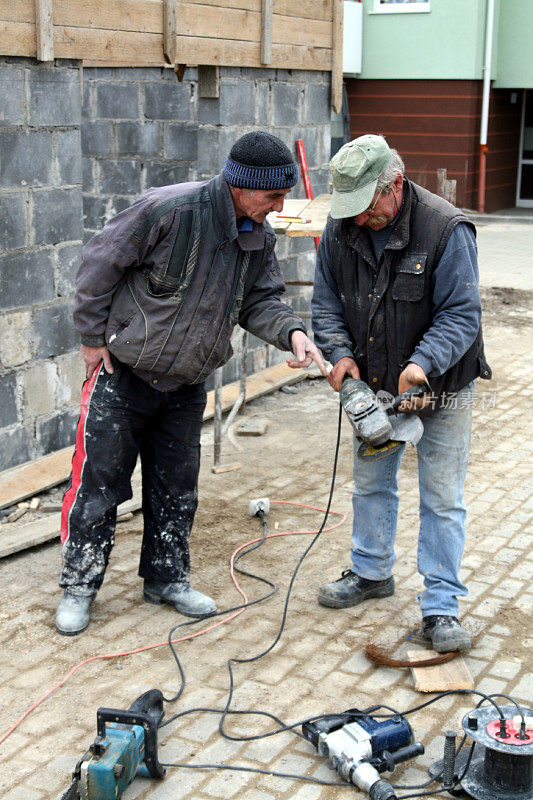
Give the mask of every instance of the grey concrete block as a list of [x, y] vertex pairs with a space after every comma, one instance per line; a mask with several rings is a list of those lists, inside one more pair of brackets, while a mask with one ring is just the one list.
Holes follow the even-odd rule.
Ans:
[[181, 161], [196, 161], [198, 154], [198, 126], [193, 124], [171, 124], [165, 124], [164, 137], [164, 153], [165, 157], [175, 159]]
[[178, 83], [173, 73], [173, 81], [157, 83], [148, 83], [144, 85], [144, 114], [147, 119], [172, 120], [178, 120], [187, 121], [191, 119], [191, 91], [190, 84]]
[[134, 83], [130, 84], [122, 84], [114, 82], [99, 82], [96, 87], [96, 113], [98, 118], [123, 119], [137, 119], [139, 116], [139, 92], [138, 85]]
[[308, 123], [325, 124], [329, 125], [331, 116], [330, 105], [330, 90], [328, 85], [322, 84], [311, 84], [306, 86], [305, 95], [305, 121]]
[[228, 154], [232, 146], [238, 137], [238, 133], [234, 131], [223, 128], [216, 129], [210, 128], [200, 128], [198, 132], [198, 154], [197, 167], [199, 179], [211, 177], [220, 172], [223, 167]]
[[288, 242], [288, 254], [290, 256], [303, 253], [314, 253], [315, 251], [313, 237], [285, 237]]
[[50, 414], [54, 412], [56, 404], [57, 371], [55, 362], [48, 361], [34, 362], [26, 369], [21, 371], [20, 375], [23, 403], [23, 414], [24, 420], [44, 414]]
[[225, 126], [248, 125], [253, 125], [255, 120], [255, 84], [251, 81], [244, 81], [232, 82], [225, 80], [221, 80], [220, 87], [220, 95], [219, 99], [198, 98], [198, 122], [208, 124], [220, 124]]
[[114, 135], [112, 123], [106, 120], [83, 120], [81, 127], [81, 147], [83, 156], [109, 156], [114, 154]]
[[0, 194], [0, 240], [2, 249], [6, 251], [23, 247], [27, 244], [26, 235], [27, 200], [25, 195], [21, 193], [7, 193], [5, 194]]
[[72, 303], [67, 302], [63, 303], [56, 303], [49, 307], [36, 309], [34, 313], [34, 334], [36, 350], [36, 358], [43, 359], [66, 353], [77, 348], [79, 344], [79, 337], [74, 327], [72, 316]]
[[75, 411], [66, 411], [56, 414], [48, 419], [37, 422], [36, 426], [37, 442], [37, 456], [44, 455], [71, 445], [75, 442], [77, 422], [79, 417], [79, 412]]
[[83, 191], [89, 193], [95, 191], [94, 166], [95, 162], [93, 158], [81, 158], [82, 166], [82, 183]]
[[33, 219], [34, 241], [36, 245], [56, 244], [67, 241], [81, 240], [83, 234], [82, 215], [82, 197], [80, 188], [71, 189], [61, 189], [43, 190], [33, 195]]
[[16, 377], [15, 373], [10, 373], [4, 375], [0, 381], [0, 428], [7, 427], [16, 423], [18, 418], [16, 398]]
[[123, 194], [136, 195], [140, 193], [141, 189], [141, 165], [140, 161], [130, 160], [106, 160], [99, 163], [99, 183], [100, 191], [105, 194]]
[[9, 368], [18, 366], [30, 360], [32, 355], [30, 338], [28, 332], [31, 328], [32, 321], [31, 314], [29, 310], [0, 314], [0, 362], [4, 368]]
[[242, 67], [242, 76], [245, 80], [249, 80], [264, 81], [275, 80], [276, 76], [276, 70], [273, 68], [250, 68]]
[[60, 183], [65, 184], [80, 184], [82, 180], [81, 165], [81, 141], [80, 132], [77, 128], [76, 130], [61, 131], [57, 131], [56, 135], [57, 139], [57, 151], [58, 172]]
[[47, 185], [51, 183], [52, 163], [52, 136], [50, 131], [41, 131], [28, 130], [24, 131], [12, 131], [0, 132], [0, 152], [2, 156], [0, 163], [0, 187]]
[[81, 110], [81, 115], [82, 119], [90, 119], [93, 115], [94, 82], [87, 80], [86, 71], [84, 67], [83, 74], [83, 98]]
[[272, 87], [273, 111], [273, 119], [274, 125], [291, 125], [301, 123], [302, 113], [302, 88], [298, 85], [283, 83], [274, 83]]
[[81, 260], [82, 244], [67, 245], [57, 248], [58, 265], [57, 282], [57, 292], [59, 297], [66, 297], [73, 294], [75, 287], [75, 279]]
[[113, 204], [110, 213], [109, 219], [132, 205], [134, 201], [135, 197], [130, 197], [118, 196], [113, 199]]
[[0, 123], [3, 126], [14, 125], [21, 125], [25, 122], [26, 106], [24, 87], [24, 75], [23, 70], [12, 64], [7, 65], [0, 65], [0, 85], [2, 89], [0, 93]]
[[189, 180], [189, 166], [186, 162], [164, 161], [155, 161], [153, 162], [145, 162], [143, 182], [144, 190], [155, 187], [175, 184]]
[[298, 280], [297, 263], [297, 256], [290, 256], [281, 260], [280, 261], [280, 266], [283, 276], [285, 280]]
[[329, 193], [330, 191], [330, 184], [331, 178], [329, 169], [323, 167], [322, 169], [310, 170], [310, 179], [313, 187], [314, 195]]
[[115, 80], [140, 82], [147, 81], [161, 80], [161, 67], [114, 67], [114, 76]]
[[108, 209], [111, 204], [110, 198], [86, 194], [83, 194], [83, 221], [85, 229], [98, 230], [102, 227], [110, 216]]
[[0, 257], [0, 308], [6, 309], [19, 307], [50, 300], [54, 298], [54, 276], [52, 254], [49, 250], [10, 253]]
[[233, 78], [233, 79], [242, 77], [242, 68], [238, 67], [222, 66], [220, 69], [220, 75], [221, 79], [224, 78]]
[[84, 81], [99, 81], [110, 80], [114, 78], [114, 73], [113, 68], [109, 67], [84, 67], [83, 71], [83, 75]]
[[10, 430], [0, 431], [0, 471], [30, 460], [30, 441], [28, 433], [24, 428], [20, 427]]
[[259, 126], [268, 126], [271, 118], [270, 104], [271, 94], [270, 82], [257, 82], [255, 89], [255, 124]]
[[161, 128], [161, 124], [157, 122], [119, 122], [116, 124], [117, 146], [117, 154], [120, 156], [156, 156], [160, 154], [161, 150], [161, 141], [162, 137]]
[[56, 67], [35, 67], [28, 72], [30, 106], [29, 115], [30, 124], [34, 126], [79, 126], [81, 117], [80, 78], [79, 70]]

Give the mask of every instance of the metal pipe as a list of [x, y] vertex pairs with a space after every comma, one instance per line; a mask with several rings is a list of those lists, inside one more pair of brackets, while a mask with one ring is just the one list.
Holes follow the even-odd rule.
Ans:
[[489, 107], [491, 83], [492, 43], [493, 39], [494, 17], [494, 0], [487, 0], [487, 9], [484, 66], [482, 67], [483, 77], [483, 91], [481, 121], [480, 142], [480, 149], [479, 147], [480, 158], [478, 180], [478, 209], [480, 213], [484, 213], [485, 209], [486, 165], [486, 155], [488, 151], [487, 141], [488, 133]]
[[218, 367], [214, 373], [214, 466], [217, 467], [220, 465], [222, 430], [222, 377], [223, 367]]

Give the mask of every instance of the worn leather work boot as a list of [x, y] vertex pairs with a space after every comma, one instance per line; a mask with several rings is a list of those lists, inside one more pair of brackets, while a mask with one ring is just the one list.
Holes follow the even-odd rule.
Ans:
[[319, 603], [325, 606], [333, 608], [344, 608], [357, 605], [367, 599], [387, 597], [394, 594], [394, 580], [392, 576], [385, 580], [379, 581], [370, 580], [360, 577], [347, 568], [338, 580], [324, 585], [319, 589], [318, 598]]
[[188, 617], [199, 618], [209, 616], [215, 613], [217, 608], [213, 599], [197, 590], [192, 589], [188, 583], [182, 582], [169, 583], [144, 581], [144, 599], [151, 603], [158, 604], [165, 603], [171, 605], [180, 613]]
[[56, 627], [59, 633], [71, 636], [79, 634], [87, 628], [90, 620], [89, 608], [96, 594], [81, 595], [73, 593], [66, 589], [57, 609], [55, 620]]
[[456, 617], [443, 615], [429, 615], [423, 618], [422, 629], [422, 635], [426, 638], [431, 641], [433, 650], [439, 653], [466, 649], [471, 647], [471, 642], [469, 634], [462, 627]]

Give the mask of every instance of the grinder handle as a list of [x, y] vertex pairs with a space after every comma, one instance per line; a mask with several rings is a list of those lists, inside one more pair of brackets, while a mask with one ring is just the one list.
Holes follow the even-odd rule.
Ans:
[[404, 400], [410, 400], [411, 398], [422, 397], [425, 393], [431, 392], [431, 387], [427, 381], [425, 382], [411, 387], [396, 397], [391, 403], [391, 407], [395, 412]]
[[136, 699], [129, 708], [129, 711], [139, 712], [149, 714], [153, 719], [157, 727], [158, 727], [164, 715], [163, 696], [160, 690], [156, 689], [152, 689], [145, 692]]

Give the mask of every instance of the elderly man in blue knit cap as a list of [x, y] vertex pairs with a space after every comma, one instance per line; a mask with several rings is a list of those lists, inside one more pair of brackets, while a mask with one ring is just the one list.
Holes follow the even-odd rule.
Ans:
[[261, 131], [246, 134], [234, 144], [222, 173], [210, 180], [153, 188], [132, 205], [109, 221], [86, 245], [77, 279], [74, 315], [88, 376], [83, 386], [71, 479], [63, 501], [62, 525], [63, 561], [59, 584], [65, 589], [56, 614], [56, 627], [61, 634], [76, 635], [89, 624], [90, 605], [102, 583], [114, 537], [117, 506], [131, 496], [131, 476], [139, 453], [142, 461], [144, 534], [138, 574], [144, 579], [144, 597], [148, 602], [169, 604], [185, 616], [204, 617], [217, 611], [213, 599], [190, 587], [189, 537], [197, 505], [201, 423], [206, 400], [205, 379], [232, 356], [230, 337], [236, 324], [283, 351], [293, 351], [290, 367], [304, 367], [315, 361], [324, 375], [326, 370], [316, 346], [306, 336], [304, 324], [280, 298], [285, 286], [274, 251], [275, 237], [265, 218], [270, 211], [282, 211], [285, 196], [298, 181], [298, 168], [287, 146], [275, 136]]

